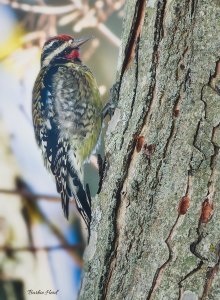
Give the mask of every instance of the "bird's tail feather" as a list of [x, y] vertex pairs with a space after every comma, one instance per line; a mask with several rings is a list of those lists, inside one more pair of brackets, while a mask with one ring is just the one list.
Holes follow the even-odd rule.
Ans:
[[59, 175], [56, 175], [56, 181], [57, 191], [61, 194], [62, 206], [64, 213], [65, 217], [68, 218], [69, 214], [69, 202], [74, 198], [78, 209], [86, 224], [88, 229], [89, 229], [91, 217], [91, 200], [89, 192], [89, 189], [85, 190], [82, 183], [74, 170], [71, 165], [67, 163], [65, 167], [66, 168], [62, 167], [60, 170]]
[[68, 220], [69, 212], [69, 202], [73, 199], [75, 199], [77, 207], [85, 222], [89, 230], [91, 215], [91, 201], [90, 196], [87, 192], [83, 185], [82, 180], [77, 172], [73, 167], [68, 154], [70, 147], [68, 143], [60, 139], [60, 144], [58, 144], [56, 154], [50, 167], [52, 172], [55, 176], [57, 190], [61, 195], [62, 202], [62, 206], [65, 216]]
[[87, 226], [88, 229], [90, 224], [91, 218], [91, 200], [89, 190], [86, 190], [83, 185], [73, 168], [71, 167], [69, 171], [69, 175], [67, 183], [68, 183], [68, 187], [71, 191], [72, 193], [72, 197], [75, 198], [76, 203], [77, 207]]

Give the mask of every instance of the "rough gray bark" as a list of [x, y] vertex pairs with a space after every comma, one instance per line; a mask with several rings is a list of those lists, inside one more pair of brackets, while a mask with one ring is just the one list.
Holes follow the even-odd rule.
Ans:
[[[118, 106], [110, 123], [106, 140], [106, 154], [109, 166], [100, 195], [93, 202], [93, 215], [91, 240], [85, 254], [85, 265], [83, 281], [79, 299], [147, 299], [220, 299], [220, 275], [219, 271], [220, 213], [220, 99], [218, 81], [220, 73], [220, 0], [151, 0], [147, 1], [127, 0], [118, 75]], [[144, 136], [144, 147], [138, 153], [134, 135]]]

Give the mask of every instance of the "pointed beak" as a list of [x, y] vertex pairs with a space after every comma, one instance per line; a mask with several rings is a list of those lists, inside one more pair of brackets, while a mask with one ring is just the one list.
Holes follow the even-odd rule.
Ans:
[[84, 44], [88, 41], [94, 38], [95, 37], [82, 37], [84, 38], [74, 39], [73, 38], [72, 48], [78, 48]]

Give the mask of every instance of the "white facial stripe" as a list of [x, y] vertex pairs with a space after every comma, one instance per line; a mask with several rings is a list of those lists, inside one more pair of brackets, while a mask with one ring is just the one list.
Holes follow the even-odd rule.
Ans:
[[44, 51], [51, 47], [56, 41], [57, 40], [53, 40], [43, 48]]
[[[52, 53], [47, 56], [44, 60], [43, 62], [43, 66], [47, 66], [55, 56], [56, 56], [60, 53], [67, 47], [72, 43], [72, 40], [68, 40], [70, 41], [67, 41], [60, 46], [56, 49], [52, 51]], [[51, 43], [55, 42], [53, 41], [48, 45], [45, 46], [48, 48], [49, 48], [49, 45], [53, 45]], [[45, 51], [45, 48], [44, 49]]]

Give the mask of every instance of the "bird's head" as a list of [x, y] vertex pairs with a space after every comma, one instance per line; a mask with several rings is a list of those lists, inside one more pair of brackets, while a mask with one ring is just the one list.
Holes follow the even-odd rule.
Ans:
[[43, 47], [41, 58], [41, 64], [42, 66], [46, 66], [60, 59], [74, 60], [80, 62], [79, 55], [79, 47], [89, 40], [91, 39], [89, 38], [81, 38], [77, 39], [72, 37], [73, 36], [62, 34], [49, 39], [45, 43]]

